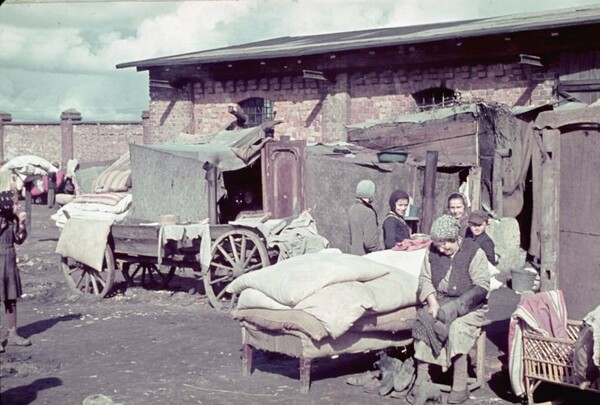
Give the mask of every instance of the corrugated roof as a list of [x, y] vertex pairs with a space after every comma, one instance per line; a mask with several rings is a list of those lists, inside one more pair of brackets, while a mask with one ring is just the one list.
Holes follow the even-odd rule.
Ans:
[[259, 59], [269, 59], [285, 57], [294, 57], [341, 51], [408, 44], [500, 34], [600, 23], [600, 7], [590, 6], [551, 11], [546, 13], [534, 13], [503, 16], [483, 19], [403, 27], [386, 28], [296, 37], [283, 37], [210, 50], [189, 53], [117, 64], [117, 68], [137, 67], [142, 70], [155, 66], [181, 65], [188, 64], [226, 62]]

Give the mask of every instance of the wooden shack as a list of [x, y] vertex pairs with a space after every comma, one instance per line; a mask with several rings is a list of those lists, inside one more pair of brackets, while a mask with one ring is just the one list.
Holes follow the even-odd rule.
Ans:
[[534, 213], [534, 230], [531, 235], [537, 235], [540, 246], [542, 286], [544, 290], [559, 288], [564, 292], [569, 318], [580, 319], [600, 304], [600, 256], [597, 252], [600, 242], [600, 217], [597, 206], [600, 199], [600, 182], [597, 177], [600, 167], [600, 106], [566, 111], [542, 112], [535, 121], [536, 134], [539, 138], [532, 169], [540, 175], [534, 177], [534, 201], [539, 203]]

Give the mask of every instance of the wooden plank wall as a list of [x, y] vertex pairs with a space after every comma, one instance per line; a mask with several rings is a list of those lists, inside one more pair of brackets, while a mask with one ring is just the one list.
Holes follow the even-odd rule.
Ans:
[[462, 114], [449, 118], [430, 121], [423, 123], [406, 123], [384, 124], [361, 130], [348, 131], [348, 141], [372, 149], [381, 150], [393, 147], [405, 147], [408, 151], [410, 156], [418, 161], [424, 161], [427, 150], [438, 150], [440, 162], [447, 164], [478, 166], [477, 141], [477, 123], [472, 114]]
[[600, 200], [600, 190], [597, 171], [600, 167], [600, 132], [596, 129], [585, 130], [581, 129], [560, 135], [559, 239], [558, 246], [558, 287], [564, 292], [569, 318], [580, 319], [599, 304], [600, 294], [599, 272], [600, 268], [600, 255], [596, 254], [600, 244], [600, 216], [597, 212], [597, 205]]
[[560, 63], [560, 75], [559, 73], [560, 82], [565, 82], [573, 84], [580, 83], [578, 86], [581, 90], [571, 90], [567, 92], [585, 102], [590, 104], [599, 99], [600, 99], [600, 51], [594, 52], [572, 53], [565, 53], [561, 54]]

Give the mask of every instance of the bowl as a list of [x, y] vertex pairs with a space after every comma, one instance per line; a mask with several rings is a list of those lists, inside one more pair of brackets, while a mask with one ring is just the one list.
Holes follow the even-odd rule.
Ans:
[[407, 160], [408, 154], [407, 150], [402, 148], [403, 149], [394, 149], [383, 151], [377, 153], [378, 161], [382, 163], [389, 163], [394, 162], [403, 163]]

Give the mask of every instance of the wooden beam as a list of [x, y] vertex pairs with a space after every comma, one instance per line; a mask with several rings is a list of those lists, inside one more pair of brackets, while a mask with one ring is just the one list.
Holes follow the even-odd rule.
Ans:
[[426, 162], [424, 183], [423, 196], [423, 205], [421, 222], [420, 227], [421, 232], [428, 234], [430, 233], [431, 227], [433, 221], [434, 211], [436, 180], [437, 166], [438, 152], [429, 150], [426, 154]]
[[541, 283], [542, 291], [552, 290], [558, 288], [557, 282], [559, 261], [559, 223], [560, 175], [560, 130], [554, 129], [544, 129], [542, 132], [542, 141], [547, 153], [546, 159], [542, 161], [541, 214]]

